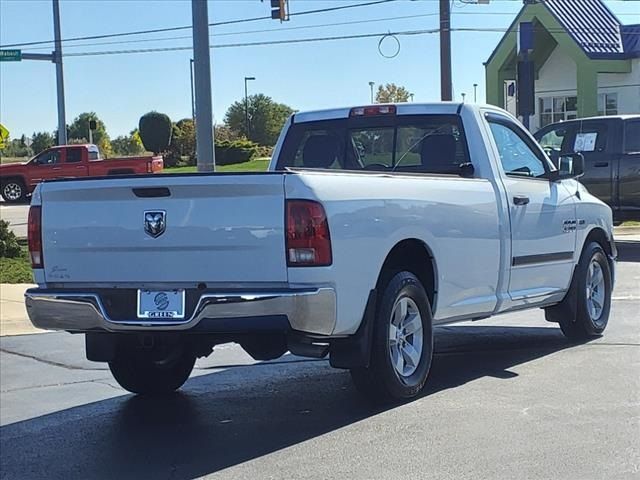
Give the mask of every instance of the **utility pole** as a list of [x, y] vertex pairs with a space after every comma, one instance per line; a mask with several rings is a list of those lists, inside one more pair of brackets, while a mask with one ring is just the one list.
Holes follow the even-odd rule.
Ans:
[[208, 6], [206, 0], [192, 0], [193, 47], [194, 61], [195, 95], [196, 110], [197, 114], [196, 129], [197, 166], [198, 172], [207, 172], [215, 170], [212, 103], [208, 17]]
[[450, 20], [450, 0], [439, 0], [440, 6], [440, 59], [441, 81], [441, 101], [452, 101], [452, 84], [451, 61], [451, 43]]
[[56, 65], [57, 97], [58, 119], [58, 132], [57, 139], [58, 145], [67, 145], [66, 118], [64, 92], [64, 83], [63, 70], [62, 55], [61, 32], [60, 21], [59, 0], [52, 0], [53, 9], [54, 31], [54, 39], [55, 49], [53, 53], [53, 61]]
[[255, 80], [255, 77], [244, 77], [244, 87], [245, 99], [244, 97], [245, 105], [245, 128], [247, 139], [249, 139], [249, 126], [248, 103], [248, 89], [247, 85], [248, 81]]
[[371, 82], [368, 82], [370, 87], [371, 103], [372, 105], [374, 102], [374, 87], [375, 83], [373, 81], [369, 81]]

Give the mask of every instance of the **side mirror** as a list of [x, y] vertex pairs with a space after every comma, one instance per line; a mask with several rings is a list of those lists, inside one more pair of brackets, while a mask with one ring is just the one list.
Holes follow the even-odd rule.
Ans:
[[580, 153], [573, 153], [569, 154], [563, 154], [559, 156], [558, 163], [558, 171], [554, 172], [553, 181], [574, 178], [578, 178], [584, 175], [584, 156]]
[[473, 164], [469, 162], [465, 163], [463, 163], [459, 165], [459, 175], [464, 178], [473, 178], [475, 170]]

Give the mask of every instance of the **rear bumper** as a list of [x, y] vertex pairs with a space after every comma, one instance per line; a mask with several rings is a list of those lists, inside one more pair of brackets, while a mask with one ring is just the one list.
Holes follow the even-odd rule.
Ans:
[[203, 293], [191, 317], [180, 321], [164, 321], [143, 319], [115, 320], [110, 319], [99, 295], [95, 293], [30, 289], [24, 294], [28, 316], [35, 327], [50, 330], [62, 330], [75, 332], [180, 331], [203, 333], [221, 333], [257, 331], [287, 327], [297, 331], [320, 335], [330, 335], [334, 330], [336, 319], [336, 294], [332, 288], [264, 292]]

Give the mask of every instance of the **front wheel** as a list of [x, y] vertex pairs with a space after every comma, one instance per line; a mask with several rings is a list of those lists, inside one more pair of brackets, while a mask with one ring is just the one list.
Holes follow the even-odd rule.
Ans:
[[610, 267], [605, 252], [598, 243], [592, 242], [585, 246], [578, 264], [575, 269], [570, 292], [560, 305], [560, 313], [565, 302], [577, 302], [570, 308], [565, 308], [563, 312], [570, 312], [574, 314], [558, 314], [556, 320], [559, 324], [562, 331], [567, 338], [578, 341], [585, 340], [601, 335], [607, 326], [610, 312], [612, 289], [612, 283]]
[[428, 298], [423, 286], [414, 274], [405, 271], [395, 274], [384, 288], [376, 313], [373, 331], [373, 340], [370, 365], [366, 368], [351, 369], [351, 374], [356, 387], [369, 398], [378, 401], [389, 401], [410, 399], [418, 395], [424, 386], [430, 369], [433, 353], [432, 316]]
[[177, 349], [160, 358], [151, 351], [128, 349], [119, 352], [114, 360], [109, 363], [109, 367], [114, 377], [121, 387], [133, 393], [151, 395], [166, 394], [177, 390], [185, 383], [193, 369], [196, 357], [181, 349]]
[[18, 180], [11, 179], [2, 182], [0, 194], [1, 193], [2, 198], [9, 203], [15, 203], [22, 202], [26, 199], [27, 193], [26, 187], [22, 181]]

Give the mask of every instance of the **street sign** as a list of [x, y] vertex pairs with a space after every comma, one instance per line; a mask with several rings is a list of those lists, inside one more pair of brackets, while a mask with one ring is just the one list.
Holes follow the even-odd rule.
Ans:
[[9, 137], [9, 132], [1, 123], [0, 125], [0, 148], [4, 148]]
[[0, 61], [21, 61], [22, 59], [22, 54], [21, 50], [17, 49], [10, 49], [12, 50], [6, 49], [8, 50], [0, 50]]

